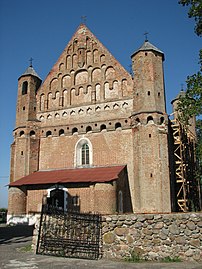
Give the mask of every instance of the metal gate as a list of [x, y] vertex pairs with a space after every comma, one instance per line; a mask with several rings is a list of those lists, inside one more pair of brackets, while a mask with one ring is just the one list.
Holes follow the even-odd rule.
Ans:
[[43, 205], [41, 215], [37, 247], [36, 253], [39, 254], [68, 257], [72, 258], [95, 259], [100, 258], [102, 253], [101, 248], [101, 216], [98, 214], [91, 214], [72, 212], [64, 212], [58, 209], [47, 205]]

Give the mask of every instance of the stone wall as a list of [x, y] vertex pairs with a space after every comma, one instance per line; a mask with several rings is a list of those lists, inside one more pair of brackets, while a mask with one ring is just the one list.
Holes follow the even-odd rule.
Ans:
[[143, 259], [150, 260], [160, 260], [167, 257], [174, 258], [178, 257], [182, 260], [195, 260], [197, 261], [202, 260], [202, 213], [178, 213], [176, 214], [141, 214], [119, 215], [111, 215], [103, 218], [103, 227], [102, 231], [103, 235], [103, 254], [105, 258], [114, 258], [123, 259], [130, 256], [133, 253]]

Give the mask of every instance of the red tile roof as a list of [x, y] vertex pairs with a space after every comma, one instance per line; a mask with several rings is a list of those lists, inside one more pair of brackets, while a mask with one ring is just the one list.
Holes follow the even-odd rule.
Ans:
[[65, 169], [57, 170], [39, 171], [35, 172], [16, 181], [9, 184], [10, 187], [15, 186], [31, 185], [64, 183], [74, 183], [89, 182], [87, 183], [94, 182], [109, 182], [115, 180], [117, 180], [120, 173], [124, 168], [125, 166], [121, 165], [123, 166], [100, 167], [87, 168]]

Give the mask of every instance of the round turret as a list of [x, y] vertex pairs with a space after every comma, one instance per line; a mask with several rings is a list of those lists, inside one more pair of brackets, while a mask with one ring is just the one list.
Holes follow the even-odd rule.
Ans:
[[32, 66], [31, 64], [19, 78], [18, 81], [18, 96], [17, 103], [16, 124], [16, 129], [17, 127], [26, 125], [26, 122], [30, 120], [35, 120], [36, 118], [36, 93], [41, 84], [42, 81]]
[[164, 82], [163, 66], [164, 56], [163, 52], [150, 43], [147, 39], [142, 46], [136, 51], [131, 55], [133, 65], [134, 79], [134, 100], [133, 115], [139, 115], [138, 117], [141, 121], [140, 117], [144, 121], [149, 117], [153, 118], [155, 123], [162, 122], [163, 118], [166, 113], [165, 101]]

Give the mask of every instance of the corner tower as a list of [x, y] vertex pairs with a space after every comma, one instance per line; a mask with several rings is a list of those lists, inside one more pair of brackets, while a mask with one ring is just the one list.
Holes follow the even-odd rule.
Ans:
[[18, 81], [18, 91], [16, 111], [16, 123], [15, 128], [13, 133], [14, 137], [14, 141], [11, 147], [11, 167], [10, 182], [15, 181], [20, 178], [38, 169], [38, 164], [39, 141], [38, 132], [38, 126], [39, 122], [36, 118], [36, 93], [41, 84], [41, 80], [35, 71], [31, 64], [19, 78]]
[[26, 125], [27, 121], [34, 120], [36, 119], [36, 93], [41, 84], [41, 80], [37, 73], [35, 71], [31, 64], [19, 78], [18, 81], [18, 95], [17, 100], [16, 121], [16, 128], [18, 128], [21, 126]]
[[136, 197], [134, 204], [134, 212], [143, 212], [147, 213], [156, 212], [171, 212], [170, 199], [170, 179], [169, 172], [168, 149], [167, 126], [167, 117], [165, 103], [164, 81], [163, 66], [164, 56], [163, 52], [146, 40], [142, 46], [131, 56], [133, 65], [134, 79], [134, 91], [133, 106], [132, 121], [134, 140], [134, 197]]

